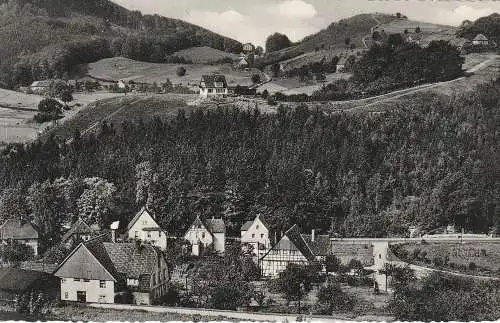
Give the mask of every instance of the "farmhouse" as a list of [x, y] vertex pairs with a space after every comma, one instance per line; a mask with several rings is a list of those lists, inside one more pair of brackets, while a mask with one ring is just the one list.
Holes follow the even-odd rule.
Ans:
[[17, 296], [33, 293], [36, 295], [42, 293], [52, 298], [58, 297], [59, 289], [59, 279], [56, 277], [50, 274], [38, 271], [25, 270], [14, 268], [0, 268], [0, 300], [5, 301], [14, 301]]
[[200, 89], [200, 96], [205, 98], [210, 97], [222, 97], [228, 95], [228, 87], [226, 79], [224, 75], [203, 75], [201, 79], [199, 87]]
[[476, 46], [487, 46], [489, 45], [489, 41], [487, 37], [482, 34], [477, 34], [472, 41], [473, 45]]
[[61, 287], [61, 299], [67, 301], [113, 303], [122, 295], [130, 296], [135, 304], [141, 304], [150, 305], [153, 301], [166, 293], [168, 286], [169, 276], [165, 257], [161, 251], [150, 244], [132, 243], [124, 243], [102, 242], [98, 238], [80, 244], [60, 265], [53, 275], [60, 277]]
[[243, 46], [243, 52], [246, 53], [250, 53], [254, 52], [255, 48], [253, 44], [249, 43], [245, 43]]
[[45, 94], [50, 88], [52, 84], [52, 81], [50, 80], [41, 80], [39, 81], [34, 81], [29, 87], [29, 88], [33, 93], [38, 94]]
[[242, 245], [247, 244], [252, 246], [254, 254], [258, 256], [264, 253], [270, 247], [269, 232], [269, 227], [261, 217], [259, 214], [255, 219], [251, 221], [247, 221], [241, 228], [241, 241]]
[[154, 217], [153, 213], [148, 211], [144, 206], [134, 217], [130, 222], [127, 227], [126, 236], [130, 239], [134, 239], [148, 242], [157, 247], [165, 251], [167, 247], [167, 235], [165, 231], [159, 226]]
[[243, 57], [238, 63], [237, 66], [237, 68], [244, 69], [242, 68], [247, 68], [249, 65], [246, 59], [246, 58]]
[[192, 255], [199, 256], [197, 255], [203, 254], [203, 249], [212, 248], [215, 252], [225, 252], [225, 234], [226, 230], [225, 225], [222, 219], [214, 219], [214, 218], [202, 221], [198, 215], [184, 236], [184, 238], [189, 241], [192, 246]]
[[74, 223], [71, 227], [62, 237], [61, 242], [65, 244], [67, 248], [69, 248], [77, 243], [90, 240], [97, 232], [97, 230], [88, 225], [86, 222], [80, 219]]
[[30, 246], [33, 250], [35, 256], [38, 255], [38, 232], [30, 222], [20, 219], [15, 219], [11, 218], [6, 220], [0, 227], [0, 241], [4, 244], [13, 242]]
[[281, 272], [285, 270], [289, 263], [302, 264], [311, 264], [321, 260], [327, 255], [331, 253], [330, 248], [330, 237], [327, 235], [315, 235], [314, 229], [311, 233], [311, 235], [301, 234], [298, 225], [293, 225], [276, 244], [270, 248], [264, 256], [260, 259], [262, 275], [267, 276], [275, 277]]

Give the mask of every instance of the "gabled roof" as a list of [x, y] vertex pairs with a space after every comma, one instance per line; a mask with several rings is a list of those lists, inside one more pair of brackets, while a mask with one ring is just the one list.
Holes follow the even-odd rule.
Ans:
[[40, 281], [48, 282], [49, 287], [56, 278], [50, 274], [39, 271], [25, 270], [14, 268], [0, 268], [0, 290], [9, 291], [15, 291], [20, 292], [25, 291], [29, 289], [36, 283]]
[[22, 221], [19, 219], [11, 219], [6, 220], [0, 227], [0, 239], [38, 239], [38, 232], [31, 223], [26, 221]]
[[473, 40], [476, 41], [488, 41], [487, 37], [486, 36], [482, 34], [479, 34], [475, 36]]
[[206, 220], [205, 221], [205, 226], [209, 232], [213, 234], [216, 233], [225, 233], [226, 231], [226, 229], [224, 221], [221, 219], [208, 219]]
[[213, 74], [215, 75], [203, 75], [200, 82], [205, 84], [204, 87], [209, 88], [213, 88], [215, 87], [215, 83], [222, 83], [222, 87], [225, 88], [227, 88], [227, 82], [225, 76], [223, 75]]
[[126, 275], [126, 277], [139, 279], [141, 275], [150, 274], [154, 272], [157, 263], [158, 253], [152, 245], [148, 244], [140, 245], [136, 243], [110, 243], [106, 242], [101, 244], [117, 272], [122, 275]]
[[147, 212], [155, 222], [156, 224], [156, 221], [152, 215], [152, 213], [147, 210], [146, 207], [142, 207], [136, 214], [132, 219], [127, 226], [127, 230], [130, 230], [131, 228], [138, 220], [142, 215], [145, 212]]
[[311, 261], [315, 260], [315, 256], [310, 248], [300, 233], [300, 229], [297, 225], [293, 225], [289, 230], [285, 232], [285, 234], [294, 245], [302, 254], [305, 258]]
[[61, 240], [62, 242], [66, 242], [72, 235], [77, 234], [91, 234], [95, 232], [86, 222], [81, 219], [78, 220], [78, 221], [74, 223], [70, 229], [64, 234]]
[[241, 229], [241, 231], [248, 231], [248, 230], [254, 222], [254, 220], [250, 220], [252, 221], [246, 221], [243, 225]]
[[307, 234], [301, 234], [302, 237], [311, 250], [315, 256], [325, 256], [329, 254], [331, 254], [330, 239], [329, 235], [316, 235], [314, 241], [314, 243], [311, 239], [311, 235]]
[[42, 80], [38, 81], [34, 81], [31, 85], [31, 87], [50, 87], [52, 83], [52, 81], [50, 80]]

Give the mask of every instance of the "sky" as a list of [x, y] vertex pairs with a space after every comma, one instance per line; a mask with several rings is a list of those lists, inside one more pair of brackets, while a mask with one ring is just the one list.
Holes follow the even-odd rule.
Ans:
[[458, 25], [465, 19], [474, 20], [480, 17], [496, 12], [500, 13], [500, 0], [112, 0], [128, 9], [139, 10], [145, 14], [157, 14], [168, 17], [181, 19], [243, 42], [250, 42], [263, 47], [266, 37], [275, 32], [285, 33], [292, 41], [297, 41], [326, 27], [332, 22], [361, 13], [379, 12], [392, 14], [399, 12], [414, 20], [450, 25]]

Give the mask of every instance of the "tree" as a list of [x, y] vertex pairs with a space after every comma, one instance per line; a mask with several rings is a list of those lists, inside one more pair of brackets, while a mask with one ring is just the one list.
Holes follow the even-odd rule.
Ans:
[[372, 38], [374, 41], [378, 41], [381, 40], [381, 36], [380, 34], [376, 29], [372, 34]]
[[420, 33], [421, 31], [421, 29], [418, 25], [415, 29], [415, 33]]
[[289, 263], [286, 269], [280, 273], [278, 278], [276, 280], [276, 285], [277, 291], [283, 293], [288, 303], [291, 301], [298, 301], [300, 310], [300, 302], [312, 289], [312, 283], [315, 281], [317, 273], [312, 270], [306, 265], [298, 265], [293, 263]]
[[262, 56], [264, 51], [262, 47], [261, 46], [257, 46], [255, 50], [255, 55], [260, 56]]
[[355, 304], [355, 300], [344, 292], [342, 290], [338, 283], [329, 283], [320, 287], [317, 296], [317, 310], [320, 314], [331, 315], [336, 312], [349, 312], [353, 310]]
[[273, 77], [278, 77], [279, 73], [280, 73], [281, 67], [279, 63], [276, 63], [271, 66], [271, 70], [273, 75]]
[[4, 246], [1, 250], [1, 258], [5, 261], [11, 263], [17, 264], [21, 262], [30, 260], [34, 259], [34, 250], [29, 246], [24, 244], [20, 244], [14, 241], [14, 242], [8, 244]]
[[393, 46], [396, 47], [400, 46], [404, 44], [404, 40], [400, 33], [394, 33], [392, 34], [390, 34], [388, 38], [388, 44]]
[[102, 227], [107, 227], [112, 221], [112, 217], [114, 209], [114, 195], [116, 191], [116, 188], [114, 184], [100, 178], [95, 177], [93, 178], [86, 178], [84, 181], [86, 187], [77, 202], [79, 214], [88, 224], [97, 224]]
[[62, 116], [62, 110], [63, 106], [56, 99], [47, 98], [40, 101], [38, 105], [38, 110], [39, 112], [35, 115], [34, 120], [41, 123], [43, 122], [60, 119]]
[[176, 70], [176, 71], [177, 76], [181, 76], [179, 77], [185, 76], [186, 72], [186, 69], [185, 68], [181, 66], [180, 68], [179, 66]]
[[253, 74], [251, 78], [252, 82], [255, 84], [259, 84], [261, 82], [261, 78], [260, 74]]
[[340, 270], [341, 263], [340, 259], [339, 259], [334, 255], [328, 255], [325, 257], [324, 264], [326, 271], [327, 275], [329, 273], [338, 272], [339, 268]]
[[351, 42], [351, 38], [350, 37], [346, 37], [345, 40], [345, 45], [348, 46], [349, 46]]
[[266, 52], [268, 53], [280, 50], [291, 46], [292, 43], [286, 35], [278, 33], [274, 33], [267, 38], [265, 46], [266, 46]]

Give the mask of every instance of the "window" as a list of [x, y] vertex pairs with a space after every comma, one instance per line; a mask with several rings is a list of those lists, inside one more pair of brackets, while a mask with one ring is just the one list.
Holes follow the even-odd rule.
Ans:
[[148, 236], [146, 237], [151, 238], [151, 234], [148, 230], [147, 235]]
[[205, 238], [205, 232], [202, 232], [202, 238]]
[[143, 220], [142, 223], [144, 225], [148, 224], [147, 223], [147, 220]]
[[66, 282], [66, 279], [65, 278], [61, 278], [61, 282], [64, 283]]
[[84, 282], [90, 282], [90, 280], [88, 279], [84, 279]]
[[257, 223], [256, 228], [257, 229], [259, 229], [259, 225]]
[[139, 236], [139, 232], [137, 231], [135, 231], [135, 238], [138, 238]]
[[161, 233], [162, 232], [158, 231], [158, 237], [161, 237]]
[[208, 93], [213, 93], [213, 89], [209, 88], [211, 89], [208, 89]]
[[264, 234], [261, 234], [260, 237], [263, 238], [264, 238]]
[[100, 295], [99, 298], [99, 303], [105, 303], [106, 299], [105, 295]]
[[77, 282], [78, 281], [79, 283], [80, 279], [78, 278], [74, 278], [74, 281]]
[[102, 280], [100, 280], [99, 283], [100, 288], [106, 288], [106, 281]]
[[64, 298], [67, 299], [69, 298], [69, 296], [68, 292], [65, 292], [64, 294]]
[[252, 234], [252, 238], [255, 238], [255, 234]]

